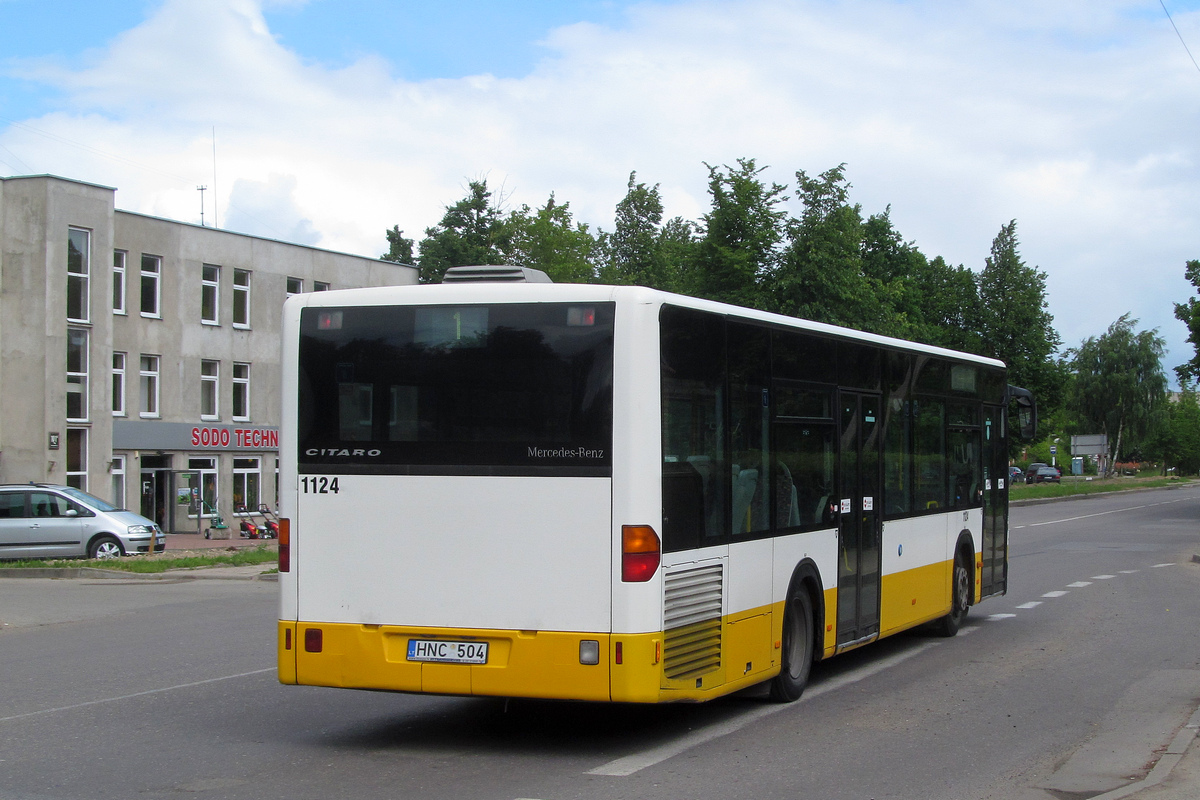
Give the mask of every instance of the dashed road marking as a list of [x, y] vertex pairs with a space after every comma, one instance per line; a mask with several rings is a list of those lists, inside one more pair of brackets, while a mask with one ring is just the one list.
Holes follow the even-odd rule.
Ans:
[[1068, 584], [1068, 588], [1082, 588], [1091, 585], [1091, 581], [1078, 581]]
[[1042, 595], [1043, 598], [1056, 598], [1064, 596], [1070, 592], [1062, 590], [1057, 590], [1055, 591], [1048, 592]]
[[1116, 577], [1115, 575], [1099, 575], [1097, 576], [1092, 576], [1092, 580], [1105, 580], [1112, 579]]
[[1151, 567], [1156, 569], [1166, 567], [1177, 565], [1173, 562], [1169, 563], [1164, 563], [1156, 564]]
[[1034, 608], [1041, 605], [1041, 601], [1032, 601], [1016, 606], [1017, 609], [1021, 609], [1025, 610]]

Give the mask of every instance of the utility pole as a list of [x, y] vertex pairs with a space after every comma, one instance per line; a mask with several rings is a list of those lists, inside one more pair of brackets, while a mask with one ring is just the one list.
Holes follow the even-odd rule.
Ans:
[[202, 185], [197, 187], [197, 189], [200, 193], [200, 197], [201, 225], [204, 226], [205, 225], [204, 218], [204, 193], [208, 187], [206, 186]]

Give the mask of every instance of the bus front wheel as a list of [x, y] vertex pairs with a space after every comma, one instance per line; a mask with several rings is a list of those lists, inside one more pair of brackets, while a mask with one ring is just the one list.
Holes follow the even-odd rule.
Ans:
[[789, 599], [785, 607], [781, 645], [782, 664], [780, 673], [770, 682], [770, 698], [778, 702], [792, 702], [800, 697], [808, 681], [812, 663], [814, 642], [812, 601], [805, 589], [798, 589]]

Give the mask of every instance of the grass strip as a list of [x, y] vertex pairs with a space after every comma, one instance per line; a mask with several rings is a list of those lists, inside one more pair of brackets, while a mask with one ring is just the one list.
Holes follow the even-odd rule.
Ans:
[[260, 546], [253, 549], [242, 549], [232, 553], [227, 552], [219, 555], [201, 555], [173, 556], [168, 553], [151, 556], [138, 556], [116, 559], [89, 560], [83, 559], [29, 560], [2, 562], [4, 568], [88, 567], [142, 574], [155, 574], [177, 569], [189, 569], [213, 566], [248, 566], [266, 564], [274, 564], [277, 560], [277, 551]]
[[1189, 479], [1176, 477], [1135, 478], [1124, 477], [1119, 478], [1088, 480], [1073, 478], [1064, 478], [1061, 483], [1015, 484], [1010, 487], [1010, 501], [1037, 499], [1046, 499], [1134, 490], [1184, 486], [1195, 482]]

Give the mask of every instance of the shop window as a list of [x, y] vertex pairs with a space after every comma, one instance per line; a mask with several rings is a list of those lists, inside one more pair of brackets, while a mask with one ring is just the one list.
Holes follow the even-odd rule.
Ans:
[[233, 474], [233, 500], [235, 513], [256, 513], [261, 501], [261, 462], [259, 458], [235, 458]]
[[125, 508], [125, 456], [114, 455], [111, 462], [112, 492], [110, 502], [119, 508]]

